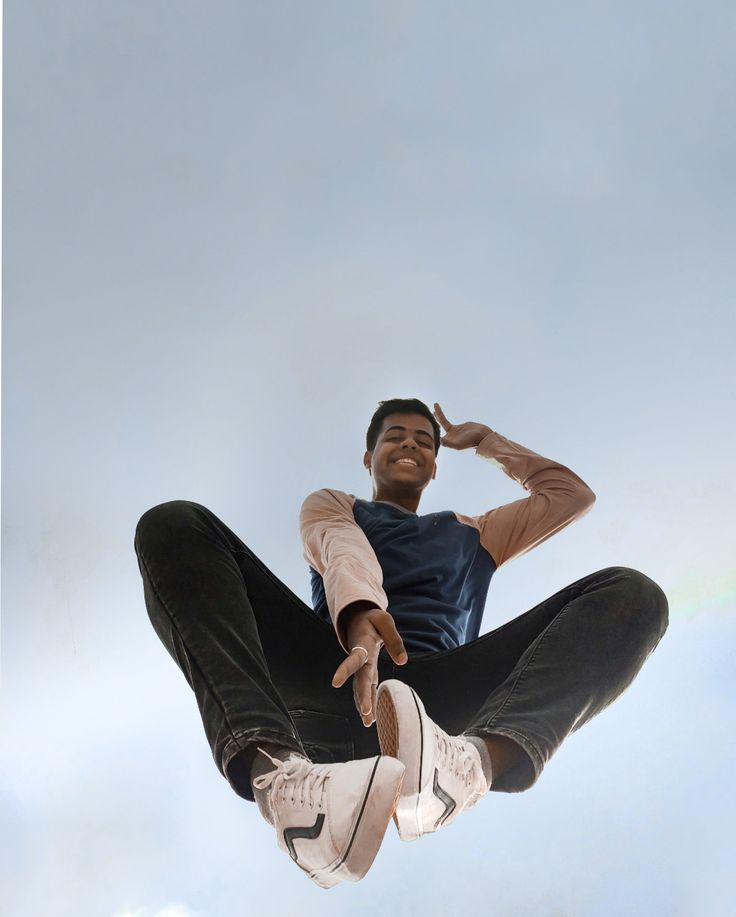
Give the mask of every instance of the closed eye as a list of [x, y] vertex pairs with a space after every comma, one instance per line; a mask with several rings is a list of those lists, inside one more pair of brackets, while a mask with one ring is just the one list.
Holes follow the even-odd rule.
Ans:
[[[424, 446], [428, 448], [432, 448], [432, 444], [429, 443], [422, 440], [417, 440], [419, 445]], [[397, 435], [393, 435], [395, 436], [388, 437], [386, 441], [398, 441], [402, 439], [402, 437]]]

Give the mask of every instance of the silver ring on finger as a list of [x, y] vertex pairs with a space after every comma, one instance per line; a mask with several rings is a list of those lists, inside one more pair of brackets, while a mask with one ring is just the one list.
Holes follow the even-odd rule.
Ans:
[[363, 651], [365, 653], [366, 657], [362, 664], [363, 666], [368, 661], [369, 655], [369, 654], [366, 648], [362, 646], [358, 645], [352, 648], [354, 649], [351, 652], [355, 650], [355, 649], [359, 649]]

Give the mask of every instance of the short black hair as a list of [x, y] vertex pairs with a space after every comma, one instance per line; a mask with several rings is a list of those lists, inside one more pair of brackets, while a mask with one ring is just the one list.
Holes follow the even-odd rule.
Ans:
[[383, 420], [388, 415], [394, 413], [414, 413], [424, 415], [431, 423], [434, 431], [435, 451], [435, 457], [438, 453], [440, 448], [441, 427], [430, 410], [421, 400], [414, 398], [407, 399], [401, 398], [396, 398], [379, 402], [379, 406], [372, 418], [366, 436], [367, 451], [372, 452], [374, 451]]

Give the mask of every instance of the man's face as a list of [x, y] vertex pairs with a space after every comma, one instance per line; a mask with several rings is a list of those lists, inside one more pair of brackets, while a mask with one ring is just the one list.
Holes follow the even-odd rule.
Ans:
[[[378, 500], [385, 493], [390, 500], [391, 495], [412, 494], [418, 495], [436, 475], [434, 432], [431, 422], [423, 414], [396, 413], [385, 416], [373, 453], [366, 451], [363, 464], [370, 468]], [[412, 463], [398, 462], [402, 459], [410, 459]]]

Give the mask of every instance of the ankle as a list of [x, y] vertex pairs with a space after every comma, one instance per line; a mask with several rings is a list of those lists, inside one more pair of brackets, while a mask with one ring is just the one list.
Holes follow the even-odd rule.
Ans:
[[494, 781], [499, 778], [508, 771], [512, 771], [521, 764], [529, 761], [528, 756], [518, 743], [501, 734], [494, 733], [474, 737], [484, 744], [490, 759]]
[[489, 790], [492, 784], [494, 773], [492, 759], [487, 745], [483, 737], [472, 735], [464, 735], [465, 740], [471, 744], [478, 750], [484, 775]]

